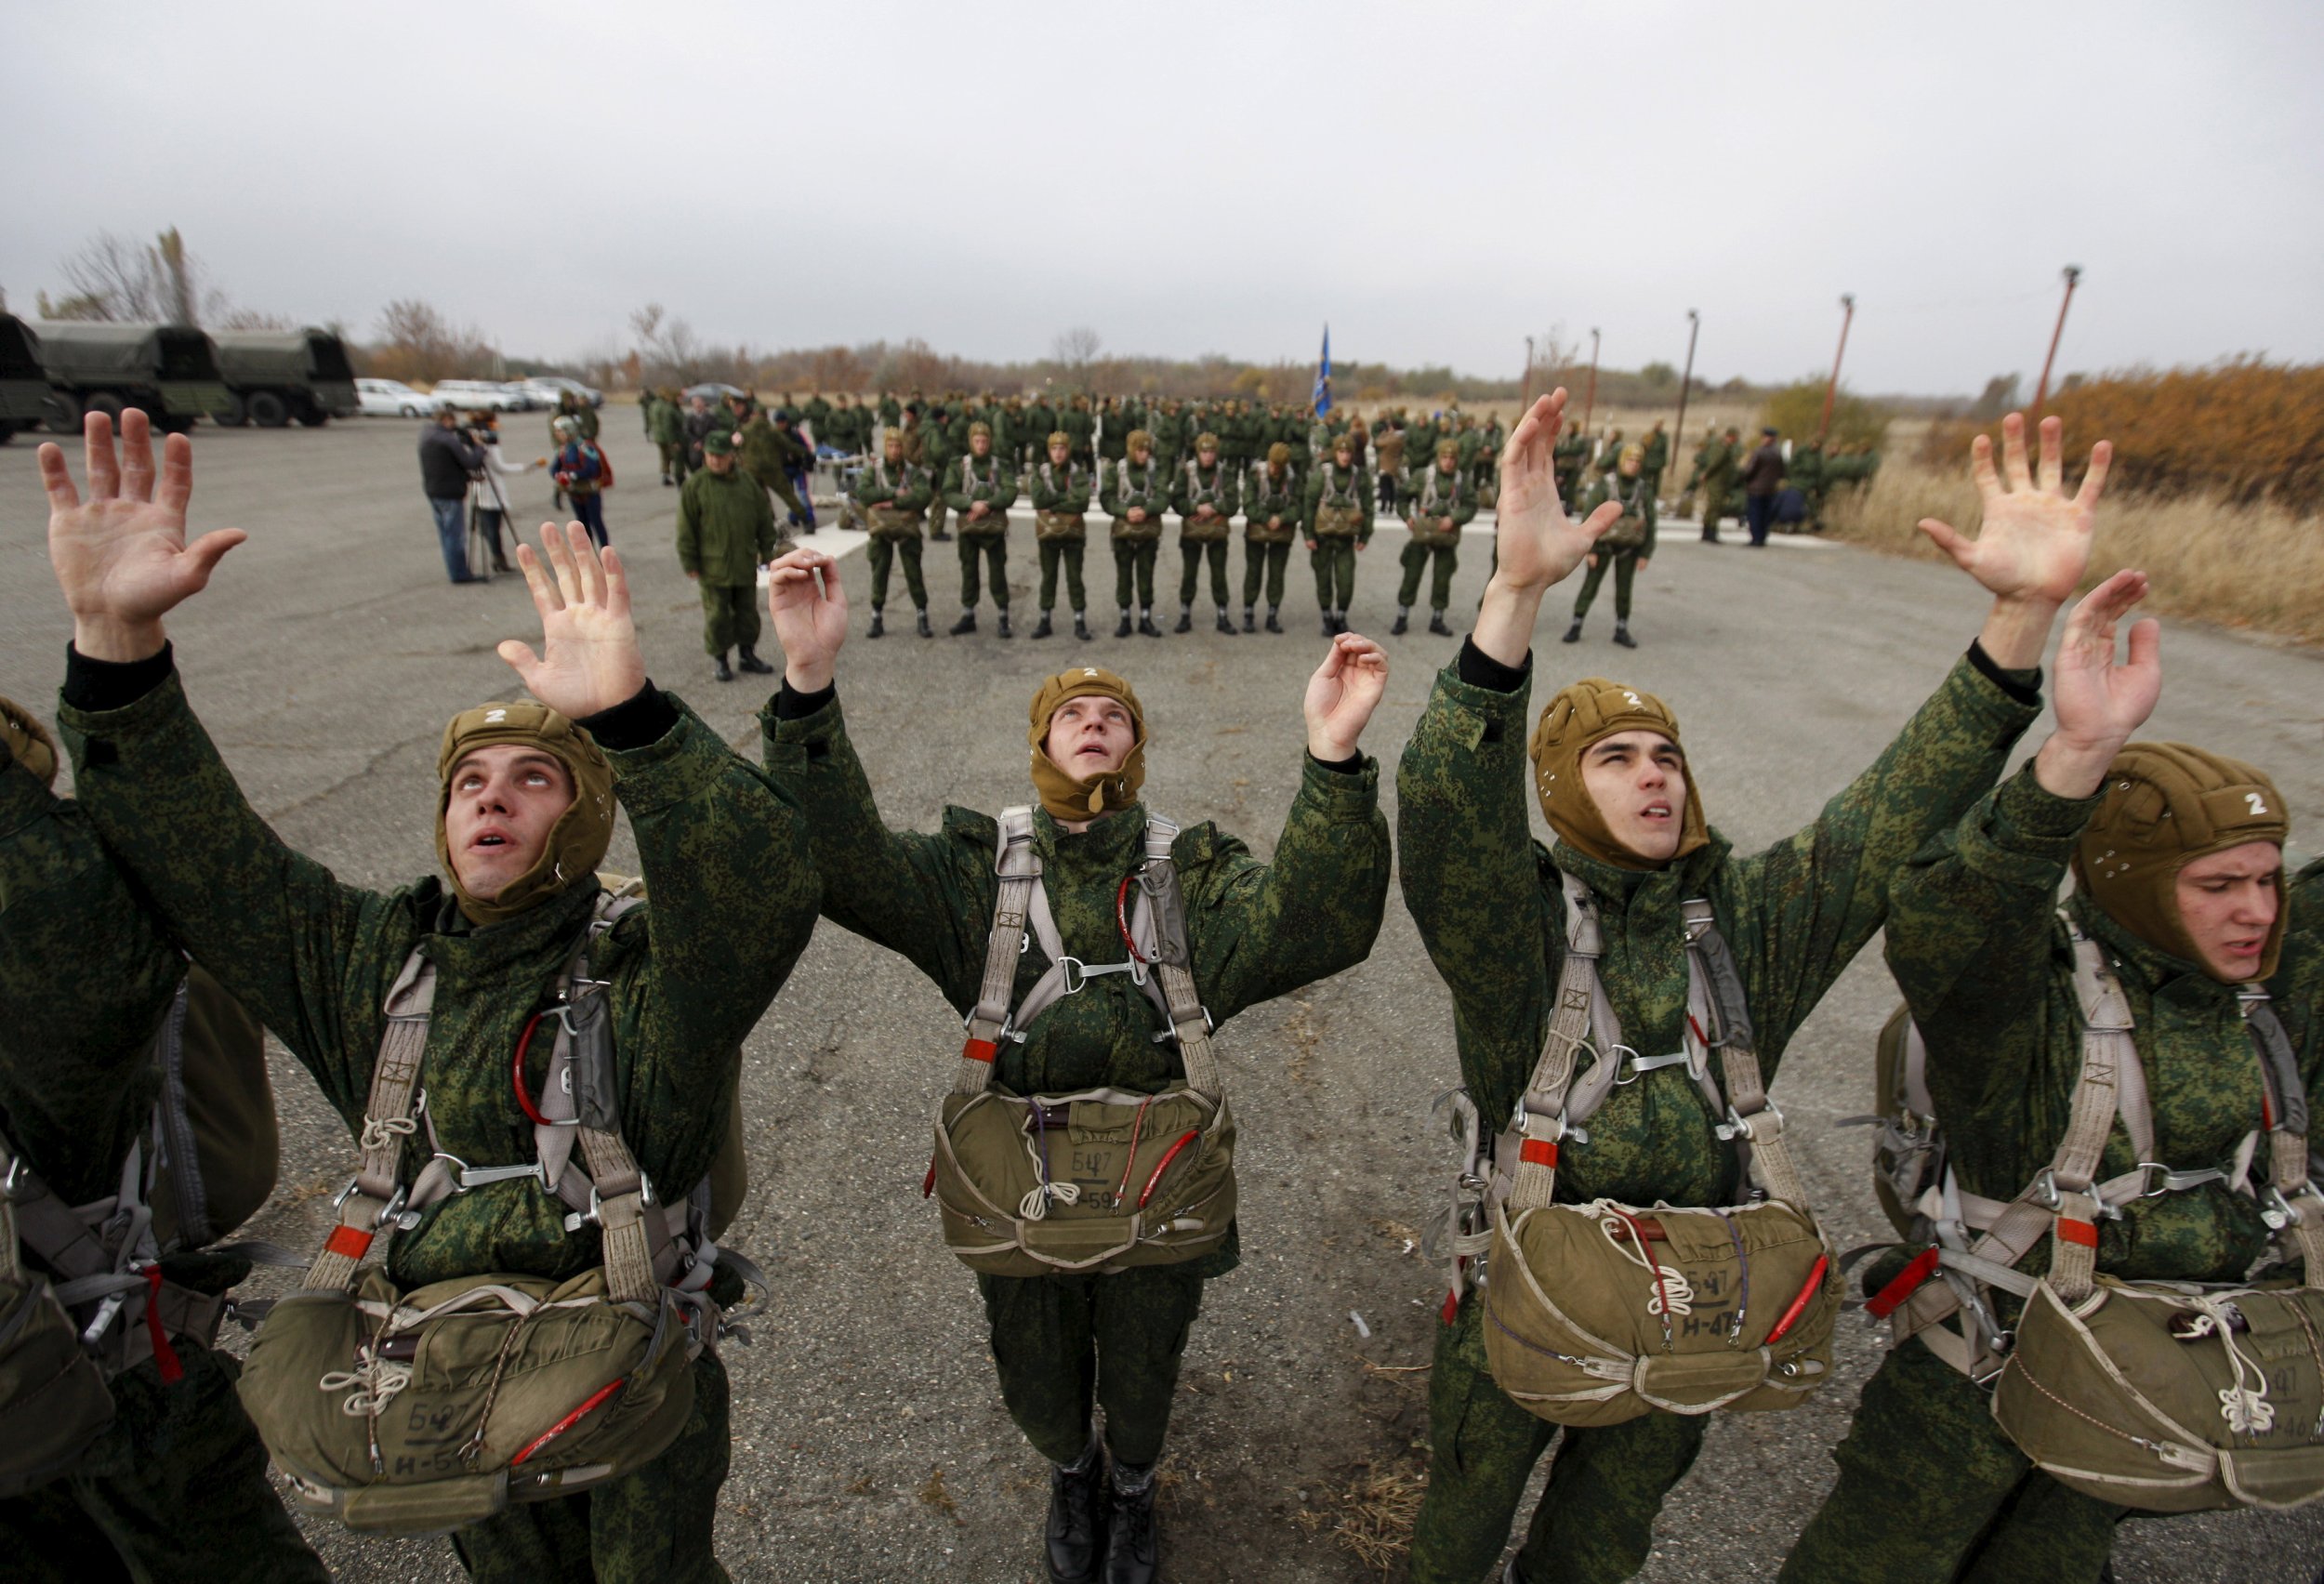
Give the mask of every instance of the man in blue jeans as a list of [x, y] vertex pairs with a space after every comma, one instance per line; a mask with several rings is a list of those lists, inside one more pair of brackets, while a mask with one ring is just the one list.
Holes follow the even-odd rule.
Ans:
[[1747, 461], [1742, 478], [1746, 497], [1746, 518], [1751, 547], [1764, 547], [1775, 516], [1776, 499], [1788, 471], [1776, 428], [1763, 427], [1762, 442]]
[[418, 448], [424, 488], [433, 512], [447, 574], [454, 585], [483, 581], [484, 576], [470, 573], [466, 553], [466, 509], [471, 474], [486, 466], [482, 450], [458, 429], [459, 414], [454, 409], [439, 410], [434, 425], [421, 432]]

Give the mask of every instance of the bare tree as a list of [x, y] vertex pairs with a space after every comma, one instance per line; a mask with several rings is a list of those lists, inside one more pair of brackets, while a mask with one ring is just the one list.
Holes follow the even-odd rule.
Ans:
[[419, 298], [391, 300], [380, 312], [378, 343], [371, 359], [375, 372], [389, 377], [431, 381], [458, 375], [488, 373], [495, 354], [490, 343], [474, 328], [455, 326], [432, 305]]
[[1098, 354], [1102, 346], [1101, 337], [1092, 327], [1078, 324], [1061, 333], [1052, 341], [1052, 358], [1076, 373], [1085, 368]]
[[213, 323], [228, 328], [289, 327], [286, 319], [255, 310], [236, 309], [223, 291], [206, 284], [206, 271], [175, 226], [160, 233], [152, 245], [140, 244], [103, 231], [59, 266], [70, 292], [57, 299], [38, 293], [38, 310], [43, 318], [123, 322], [163, 322], [191, 324]]
[[668, 316], [660, 303], [650, 303], [630, 314], [630, 327], [637, 340], [644, 377], [654, 383], [693, 384], [706, 377], [706, 365], [716, 359], [697, 339], [687, 322]]

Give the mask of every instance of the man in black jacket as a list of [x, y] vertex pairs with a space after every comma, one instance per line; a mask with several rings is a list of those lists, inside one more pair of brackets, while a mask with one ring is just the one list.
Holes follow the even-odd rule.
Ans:
[[1788, 471], [1776, 428], [1763, 427], [1762, 442], [1746, 462], [1742, 478], [1746, 497], [1746, 520], [1752, 547], [1764, 547], [1774, 519], [1776, 499]]
[[486, 577], [470, 572], [466, 552], [466, 508], [471, 474], [485, 468], [483, 451], [458, 428], [459, 415], [456, 409], [439, 409], [434, 426], [421, 431], [418, 447], [424, 489], [433, 513], [447, 574], [454, 585], [486, 581]]

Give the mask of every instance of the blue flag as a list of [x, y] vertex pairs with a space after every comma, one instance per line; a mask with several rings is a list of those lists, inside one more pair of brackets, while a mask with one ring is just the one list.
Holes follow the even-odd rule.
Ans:
[[1327, 323], [1324, 329], [1319, 368], [1314, 389], [1313, 404], [1317, 416], [1328, 415], [1333, 405], [1330, 385], [1331, 364]]

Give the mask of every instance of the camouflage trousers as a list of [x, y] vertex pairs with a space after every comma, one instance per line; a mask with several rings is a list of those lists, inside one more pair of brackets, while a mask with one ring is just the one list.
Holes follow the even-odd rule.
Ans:
[[[753, 469], [753, 475], [760, 484], [779, 500], [784, 508], [794, 517], [805, 518], [806, 510], [786, 471], [779, 466]], [[786, 521], [779, 514], [778, 521]]]
[[228, 1353], [179, 1343], [183, 1379], [166, 1387], [150, 1360], [112, 1381], [117, 1418], [74, 1473], [0, 1505], [0, 1572], [17, 1584], [99, 1584], [135, 1579], [144, 1584], [203, 1584], [228, 1578], [263, 1584], [324, 1584], [329, 1577], [268, 1482], [264, 1450], [235, 1393], [240, 1364]]
[[1133, 573], [1138, 608], [1150, 610], [1154, 601], [1155, 573], [1160, 546], [1158, 539], [1133, 541], [1116, 538], [1111, 542], [1116, 568], [1117, 606], [1125, 611], [1132, 610]]
[[[1411, 1540], [1411, 1584], [1479, 1584], [1494, 1575], [1532, 1470], [1561, 1428], [1528, 1413], [1500, 1391], [1486, 1369], [1483, 1337], [1485, 1295], [1472, 1288], [1452, 1324], [1439, 1328], [1432, 1375], [1430, 1403], [1432, 1449], [1428, 1485]], [[1707, 1429], [1706, 1418], [1657, 1413], [1610, 1428], [1565, 1430], [1517, 1561], [1525, 1584], [1605, 1584], [1633, 1577], [1650, 1554], [1654, 1522], [1668, 1493], [1692, 1467]]]
[[1448, 606], [1451, 582], [1458, 566], [1458, 545], [1431, 546], [1415, 541], [1407, 545], [1400, 555], [1403, 575], [1397, 599], [1398, 606], [1407, 608], [1415, 602], [1423, 573], [1433, 558], [1430, 594], [1431, 610], [1441, 613]]
[[706, 1351], [694, 1363], [694, 1405], [685, 1427], [667, 1451], [640, 1471], [570, 1498], [519, 1505], [452, 1536], [454, 1547], [471, 1577], [486, 1584], [726, 1584], [729, 1575], [714, 1555], [712, 1532], [718, 1496], [729, 1468], [729, 1381], [720, 1359]]
[[1243, 585], [1243, 603], [1247, 609], [1255, 605], [1261, 589], [1263, 576], [1266, 602], [1271, 610], [1280, 606], [1284, 594], [1287, 560], [1291, 547], [1289, 542], [1264, 544], [1247, 539]]
[[682, 442], [661, 442], [657, 443], [660, 457], [662, 477], [682, 485], [690, 471], [688, 450]]
[[989, 567], [989, 581], [994, 604], [1005, 613], [1010, 600], [1006, 573], [1007, 538], [1004, 533], [972, 533], [964, 524], [958, 538], [958, 553], [961, 569], [961, 604], [965, 610], [974, 610], [982, 595], [980, 570]]
[[1594, 564], [1590, 567], [1576, 599], [1573, 614], [1577, 621], [1586, 614], [1611, 566], [1615, 584], [1614, 601], [1617, 620], [1627, 621], [1631, 612], [1632, 588], [1638, 557], [1633, 550], [1599, 551]]
[[1087, 609], [1083, 573], [1085, 542], [1078, 539], [1051, 538], [1039, 541], [1037, 548], [1040, 574], [1038, 608], [1045, 613], [1054, 609], [1061, 562], [1063, 568], [1071, 608], [1078, 614]]
[[1086, 1447], [1094, 1406], [1104, 1408], [1106, 1442], [1117, 1462], [1149, 1466], [1160, 1457], [1187, 1339], [1199, 1309], [1204, 1278], [1176, 1266], [1143, 1266], [1111, 1274], [1017, 1277], [978, 1276], [1004, 1400], [1012, 1419], [1038, 1453], [1057, 1463], [1073, 1463]]
[[704, 638], [706, 652], [713, 657], [722, 657], [731, 647], [755, 648], [762, 630], [755, 586], [732, 587], [703, 582], [699, 587], [705, 618]]
[[1208, 559], [1209, 570], [1209, 583], [1214, 603], [1223, 610], [1228, 604], [1227, 567], [1229, 557], [1229, 544], [1226, 540], [1189, 541], [1182, 539], [1182, 573], [1180, 592], [1182, 605], [1191, 605], [1195, 596], [1202, 564]]
[[1891, 1353], [1864, 1390], [1848, 1435], [1833, 1454], [1841, 1471], [1838, 1485], [1793, 1548], [1780, 1578], [1819, 1584], [2007, 1584], [2025, 1579], [2050, 1584], [2090, 1584], [2101, 1577], [2122, 1509], [2071, 1490], [2031, 1466], [1992, 1421], [1988, 1394], [1915, 1341]]
[[929, 601], [921, 565], [923, 546], [918, 532], [897, 538], [872, 537], [866, 547], [866, 555], [872, 576], [871, 605], [876, 612], [885, 605], [891, 566], [900, 558], [903, 563], [903, 577], [915, 607], [925, 612]]
[[1311, 562], [1315, 578], [1319, 606], [1326, 612], [1344, 612], [1352, 599], [1357, 555], [1356, 542], [1352, 536], [1326, 536], [1316, 540], [1316, 548], [1311, 551]]

